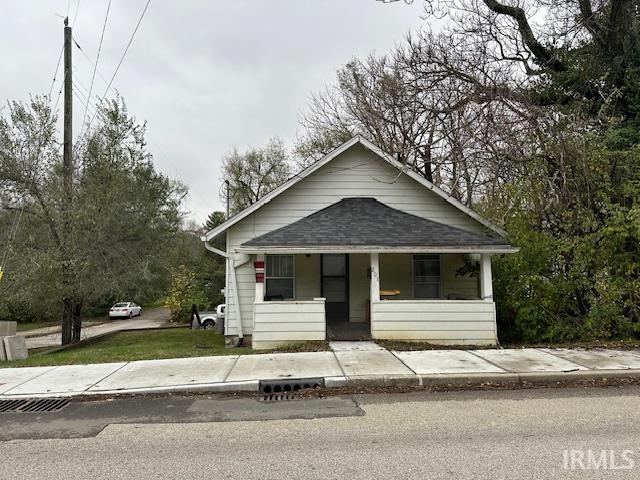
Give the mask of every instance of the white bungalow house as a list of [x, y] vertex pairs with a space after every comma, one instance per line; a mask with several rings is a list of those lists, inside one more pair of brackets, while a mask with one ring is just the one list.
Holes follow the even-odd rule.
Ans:
[[[253, 204], [202, 237], [208, 249], [227, 258], [225, 333], [227, 337], [244, 338], [250, 336], [253, 348], [268, 348], [297, 341], [336, 339], [352, 340], [368, 338], [431, 342], [441, 344], [495, 344], [497, 340], [495, 309], [492, 292], [491, 255], [518, 251], [503, 239], [506, 233], [363, 138], [354, 137]], [[466, 257], [479, 263], [479, 274], [460, 274]], [[213, 248], [208, 242], [226, 234], [226, 252]]]

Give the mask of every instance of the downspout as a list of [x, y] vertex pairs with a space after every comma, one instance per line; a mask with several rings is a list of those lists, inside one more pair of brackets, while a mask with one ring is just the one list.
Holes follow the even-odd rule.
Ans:
[[235, 348], [242, 346], [243, 342], [242, 316], [241, 315], [239, 297], [237, 287], [237, 278], [234, 259], [232, 255], [228, 253], [211, 246], [207, 241], [202, 239], [206, 249], [210, 251], [226, 258], [227, 269], [231, 268], [231, 281], [233, 293], [233, 299], [234, 309], [237, 313], [238, 323], [237, 327], [238, 335], [238, 342], [234, 346]]

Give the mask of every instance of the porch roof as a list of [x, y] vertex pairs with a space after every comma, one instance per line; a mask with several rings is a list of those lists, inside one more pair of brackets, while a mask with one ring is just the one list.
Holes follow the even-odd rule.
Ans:
[[346, 198], [293, 223], [259, 236], [244, 243], [237, 250], [247, 252], [288, 251], [321, 251], [325, 252], [342, 251], [390, 251], [477, 252], [513, 252], [518, 250], [496, 236], [479, 234], [422, 218], [390, 207], [372, 198], [359, 198]]

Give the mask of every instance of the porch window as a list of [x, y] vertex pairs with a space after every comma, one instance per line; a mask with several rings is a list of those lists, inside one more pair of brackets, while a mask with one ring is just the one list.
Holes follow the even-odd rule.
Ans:
[[437, 299], [441, 298], [441, 282], [440, 255], [436, 254], [417, 254], [413, 256], [413, 287], [415, 299]]
[[266, 287], [265, 300], [282, 300], [295, 298], [294, 289], [294, 255], [266, 255]]

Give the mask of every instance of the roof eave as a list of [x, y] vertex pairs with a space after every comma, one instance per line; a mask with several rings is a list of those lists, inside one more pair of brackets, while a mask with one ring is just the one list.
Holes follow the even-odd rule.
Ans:
[[258, 201], [232, 217], [217, 227], [211, 230], [201, 237], [202, 242], [206, 242], [216, 237], [238, 222], [245, 218], [297, 183], [311, 174], [354, 145], [359, 143], [388, 162], [392, 165], [430, 190], [461, 211], [496, 233], [503, 238], [507, 236], [507, 232], [483, 217], [435, 185], [412, 170], [407, 168], [390, 155], [371, 142], [361, 136], [357, 135], [299, 173], [263, 197]]
[[225, 231], [232, 226], [263, 206], [298, 182], [310, 175], [337, 156], [363, 140], [360, 136], [355, 136], [323, 157], [270, 192], [256, 202], [218, 226], [205, 234], [201, 239], [204, 242], [209, 241]]
[[309, 246], [285, 246], [281, 245], [259, 246], [244, 245], [235, 248], [236, 253], [256, 254], [263, 253], [286, 254], [337, 253], [448, 253], [489, 253], [493, 254], [512, 253], [518, 252], [520, 248], [507, 245], [484, 245], [450, 246], [374, 246], [347, 245]]
[[483, 217], [472, 209], [461, 202], [425, 178], [421, 176], [411, 169], [402, 164], [392, 156], [365, 138], [360, 138], [360, 143], [365, 147], [386, 160], [392, 165], [399, 170], [439, 196], [447, 202], [470, 217], [477, 221], [503, 238], [507, 236], [508, 232]]

